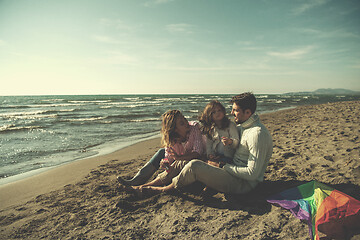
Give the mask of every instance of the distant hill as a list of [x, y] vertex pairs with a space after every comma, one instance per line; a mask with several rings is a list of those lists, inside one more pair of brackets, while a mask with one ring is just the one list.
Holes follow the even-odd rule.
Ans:
[[284, 93], [287, 95], [307, 95], [311, 94], [316, 95], [360, 95], [360, 92], [351, 90], [338, 88], [334, 89], [330, 88], [322, 88], [311, 92], [296, 92]]

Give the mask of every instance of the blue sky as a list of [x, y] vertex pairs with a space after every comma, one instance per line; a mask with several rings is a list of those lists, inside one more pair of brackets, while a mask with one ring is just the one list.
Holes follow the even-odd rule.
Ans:
[[0, 95], [79, 94], [205, 93], [237, 93], [245, 91], [257, 93], [280, 93], [296, 91], [311, 91], [320, 88], [345, 88], [360, 91], [360, 1], [355, 0], [224, 0], [22, 0], [0, 0], [0, 78], [1, 84]]

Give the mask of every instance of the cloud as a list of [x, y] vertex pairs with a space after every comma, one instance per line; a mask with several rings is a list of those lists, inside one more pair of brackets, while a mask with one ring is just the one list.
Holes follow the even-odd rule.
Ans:
[[360, 36], [355, 33], [346, 31], [347, 30], [341, 29], [337, 29], [330, 31], [323, 31], [315, 29], [309, 28], [302, 28], [298, 29], [295, 29], [296, 32], [307, 34], [320, 38], [355, 38], [359, 39], [360, 37]]
[[174, 34], [179, 33], [181, 33], [190, 34], [194, 32], [191, 30], [193, 27], [193, 25], [182, 23], [178, 23], [180, 24], [168, 24], [166, 27], [166, 28], [169, 32]]
[[314, 47], [312, 46], [308, 46], [303, 48], [292, 50], [293, 51], [283, 52], [275, 52], [273, 51], [266, 53], [270, 56], [278, 57], [279, 58], [292, 60], [296, 59], [300, 59], [302, 58], [311, 51]]
[[298, 7], [294, 9], [293, 9], [292, 13], [295, 15], [300, 15], [309, 10], [316, 7], [326, 4], [329, 0], [310, 0]]

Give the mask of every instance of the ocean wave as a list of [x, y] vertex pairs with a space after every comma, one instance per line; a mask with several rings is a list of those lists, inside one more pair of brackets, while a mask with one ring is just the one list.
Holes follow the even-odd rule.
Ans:
[[55, 118], [59, 115], [55, 114], [43, 114], [48, 112], [47, 111], [43, 111], [39, 110], [41, 111], [23, 112], [18, 112], [6, 113], [2, 113], [0, 114], [0, 118], [5, 119], [11, 120], [24, 119], [30, 119], [49, 118]]
[[16, 112], [0, 113], [0, 118], [7, 119], [22, 119], [41, 118], [52, 118], [57, 117], [57, 114], [63, 112], [73, 112], [77, 109], [71, 108], [73, 109], [69, 109], [49, 110], [42, 110], [23, 112]]
[[187, 99], [179, 98], [157, 98], [156, 101], [161, 102], [167, 102], [178, 101], [182, 101]]
[[112, 101], [110, 100], [81, 100], [83, 101], [77, 100], [78, 101], [73, 100], [75, 101], [67, 101], [70, 103], [107, 103]]
[[187, 98], [192, 99], [204, 99], [204, 97], [202, 96], [190, 96]]
[[128, 113], [124, 114], [110, 115], [105, 118], [108, 119], [132, 119], [141, 118], [139, 119], [146, 118], [156, 118], [160, 119], [161, 114], [157, 112], [148, 112], [138, 111], [136, 112]]
[[263, 102], [268, 103], [276, 103], [277, 104], [282, 103], [287, 100], [283, 99], [280, 99], [276, 98], [278, 99], [268, 99]]
[[80, 118], [74, 119], [76, 118], [72, 119], [64, 119], [60, 121], [62, 122], [79, 122], [94, 121], [103, 120], [107, 118], [108, 117], [91, 117], [89, 118]]
[[56, 102], [63, 101], [66, 99], [44, 99], [40, 101], [44, 102]]
[[3, 133], [5, 133], [15, 131], [19, 131], [28, 130], [39, 129], [42, 127], [40, 126], [17, 126], [13, 124], [8, 124], [10, 125], [4, 125], [0, 127], [0, 134]]
[[37, 108], [48, 108], [61, 107], [78, 106], [83, 106], [87, 105], [85, 104], [64, 103], [55, 103], [53, 104], [36, 104], [18, 105], [6, 105], [0, 106], [0, 109], [20, 109]]
[[156, 101], [135, 101], [130, 103], [128, 102], [110, 102], [102, 104], [102, 105], [107, 106], [112, 106], [128, 108], [134, 107], [151, 106], [158, 106], [162, 105], [162, 102]]
[[140, 99], [140, 97], [125, 97], [127, 98], [123, 98], [123, 99], [128, 101], [132, 101]]
[[50, 108], [57, 107], [61, 107], [78, 106], [84, 106], [87, 104], [73, 103], [56, 103], [52, 104], [38, 104], [26, 105], [27, 107], [34, 108], [43, 108], [47, 107]]
[[156, 121], [160, 121], [160, 119], [158, 118], [148, 118], [146, 119], [133, 119], [128, 121], [131, 122], [147, 122]]
[[[151, 104], [145, 103], [141, 103], [143, 104], [133, 104], [121, 106], [124, 108], [129, 108], [144, 107], [159, 106], [160, 106], [164, 105], [161, 103]], [[119, 107], [118, 105], [117, 107]]]
[[46, 110], [36, 110], [38, 111], [22, 112], [16, 112], [4, 113], [0, 113], [0, 117], [7, 117], [16, 116], [31, 115], [41, 114], [46, 112]]
[[2, 105], [1, 107], [0, 105], [0, 109], [25, 109], [30, 108], [29, 106], [25, 105], [9, 105], [5, 106], [7, 105]]
[[56, 111], [60, 112], [72, 112], [76, 110], [77, 109], [63, 109], [59, 110]]

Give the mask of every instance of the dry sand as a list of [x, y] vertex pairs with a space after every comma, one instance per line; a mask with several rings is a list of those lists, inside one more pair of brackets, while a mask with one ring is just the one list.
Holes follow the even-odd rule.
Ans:
[[[307, 225], [291, 215], [289, 211], [268, 204], [265, 200], [267, 196], [312, 180], [317, 180], [360, 200], [360, 101], [354, 101], [308, 106], [261, 115], [261, 119], [271, 132], [274, 140], [274, 152], [265, 176], [265, 182], [254, 192], [244, 195], [229, 195], [217, 193], [211, 197], [200, 197], [201, 185], [196, 184], [180, 192], [147, 196], [140, 198], [125, 192], [116, 182], [116, 175], [131, 177], [155, 152], [159, 146], [159, 139], [142, 142], [108, 155], [80, 161], [60, 167], [30, 178], [0, 187], [0, 239], [186, 239], [309, 239]], [[356, 232], [350, 239], [360, 239], [360, 232]]]

